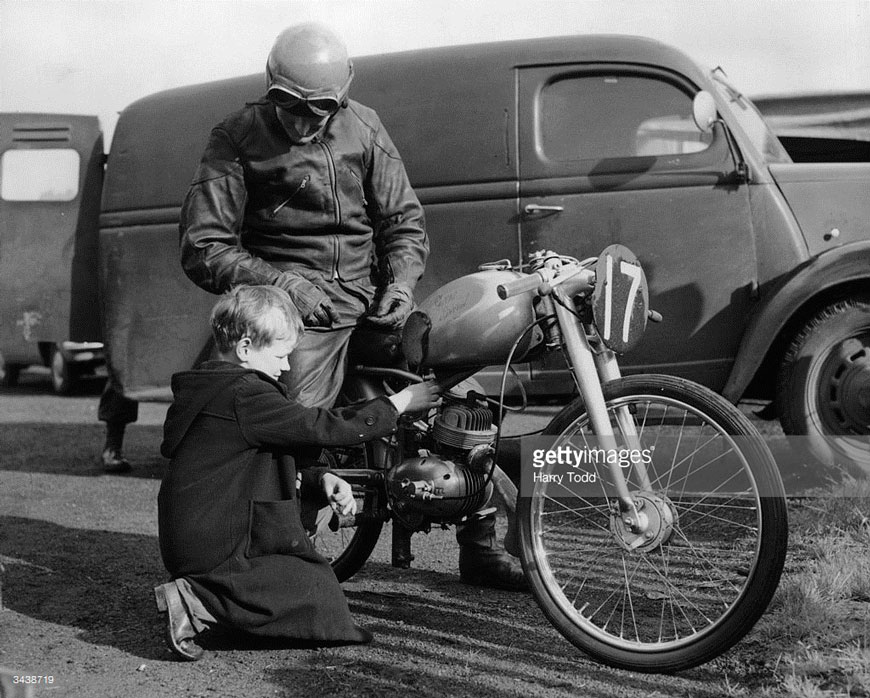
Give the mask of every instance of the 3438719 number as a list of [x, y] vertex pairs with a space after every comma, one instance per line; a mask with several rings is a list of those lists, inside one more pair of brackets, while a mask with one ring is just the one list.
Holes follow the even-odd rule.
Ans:
[[56, 678], [52, 675], [13, 675], [12, 678], [13, 684], [53, 684]]

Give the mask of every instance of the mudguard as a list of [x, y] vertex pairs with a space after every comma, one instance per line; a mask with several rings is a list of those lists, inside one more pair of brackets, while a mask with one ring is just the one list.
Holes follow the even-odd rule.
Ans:
[[737, 402], [751, 381], [770, 348], [787, 323], [801, 307], [814, 298], [836, 287], [850, 282], [865, 281], [870, 291], [870, 241], [862, 241], [834, 248], [810, 259], [764, 293], [764, 299], [754, 309], [740, 344], [734, 365], [722, 393], [725, 398], [732, 402]]

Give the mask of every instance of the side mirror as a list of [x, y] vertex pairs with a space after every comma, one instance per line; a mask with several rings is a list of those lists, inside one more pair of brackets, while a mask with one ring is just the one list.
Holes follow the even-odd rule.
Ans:
[[698, 129], [705, 133], [709, 132], [716, 120], [717, 113], [715, 101], [712, 95], [708, 92], [702, 90], [697, 93], [693, 101], [693, 118]]

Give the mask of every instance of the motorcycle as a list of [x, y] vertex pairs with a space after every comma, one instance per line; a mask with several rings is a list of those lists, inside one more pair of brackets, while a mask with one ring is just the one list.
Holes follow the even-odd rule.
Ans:
[[[411, 533], [456, 523], [487, 506], [495, 489], [510, 503], [517, 494], [513, 528], [504, 542], [508, 549], [515, 546], [536, 601], [551, 624], [576, 647], [609, 666], [645, 672], [674, 672], [707, 662], [736, 644], [763, 614], [775, 592], [785, 561], [788, 528], [784, 490], [773, 456], [754, 426], [736, 407], [708, 389], [678, 377], [647, 374], [622, 377], [616, 356], [636, 346], [649, 322], [662, 320], [648, 305], [648, 287], [642, 267], [628, 248], [612, 244], [597, 257], [582, 261], [552, 252], [536, 252], [522, 270], [505, 261], [489, 264], [438, 289], [409, 317], [401, 337], [401, 367], [356, 365], [345, 383], [346, 401], [368, 399], [434, 376], [443, 392], [442, 404], [427, 415], [404, 416], [395, 434], [354, 449], [334, 450], [335, 472], [351, 483], [359, 504], [355, 516], [334, 518], [315, 543], [343, 582], [355, 573], [372, 553], [385, 522], [392, 521], [394, 566], [409, 566]], [[558, 413], [540, 435], [522, 439], [520, 491], [499, 467], [500, 424], [508, 408], [503, 395], [510, 365], [554, 350], [564, 353], [580, 395]], [[505, 366], [498, 400], [483, 395], [468, 378], [483, 367], [499, 363]]]

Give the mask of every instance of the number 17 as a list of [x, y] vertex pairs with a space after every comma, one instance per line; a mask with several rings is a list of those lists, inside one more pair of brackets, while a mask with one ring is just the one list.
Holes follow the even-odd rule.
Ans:
[[[631, 319], [637, 293], [640, 287], [642, 270], [639, 265], [620, 260], [619, 272], [631, 279], [622, 326], [622, 342], [628, 343]], [[608, 254], [606, 258], [605, 319], [603, 331], [603, 338], [609, 341], [611, 334], [611, 328], [613, 316], [613, 257]]]

